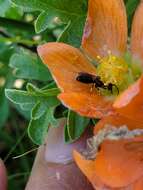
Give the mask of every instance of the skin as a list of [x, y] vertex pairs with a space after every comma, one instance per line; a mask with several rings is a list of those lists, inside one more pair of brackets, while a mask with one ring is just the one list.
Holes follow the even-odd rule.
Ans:
[[69, 164], [63, 165], [65, 164], [54, 164], [46, 162], [44, 158], [44, 147], [40, 147], [36, 157], [35, 162], [33, 167], [31, 176], [28, 182], [25, 190], [33, 190], [31, 189], [40, 190], [70, 190], [77, 189], [82, 190], [84, 189], [89, 190], [93, 190], [93, 188], [92, 187], [84, 176], [73, 162]]
[[[84, 189], [89, 190], [93, 190], [92, 186], [91, 185], [87, 180], [85, 176], [83, 175], [75, 164], [74, 162], [73, 162], [69, 164], [54, 164], [46, 162], [44, 158], [44, 147], [40, 147], [37, 154], [33, 167], [31, 175], [26, 186], [25, 190], [34, 190], [32, 189], [39, 190], [71, 190], [75, 189], [82, 190]], [[6, 169], [2, 160], [0, 160], [0, 190], [7, 190], [7, 182]]]
[[[56, 163], [52, 163], [50, 160], [52, 155], [53, 155], [53, 162], [54, 162], [55, 154], [57, 159], [59, 153], [59, 155], [67, 155], [72, 157], [71, 151], [72, 152], [74, 148], [78, 150], [85, 147], [85, 145], [86, 139], [90, 136], [86, 134], [85, 134], [81, 137], [82, 138], [71, 145], [65, 145], [62, 138], [58, 138], [59, 136], [61, 137], [63, 132], [64, 126], [64, 121], [60, 121], [62, 122], [59, 122], [59, 128], [55, 129], [54, 130], [54, 134], [52, 130], [49, 130], [49, 135], [46, 141], [45, 145], [40, 146], [37, 153], [30, 177], [25, 188], [25, 190], [58, 190], [72, 190], [76, 189], [81, 190], [85, 189], [88, 190], [93, 190], [93, 188], [87, 179], [81, 172], [77, 166], [74, 162], [75, 161], [71, 161], [68, 163]], [[0, 190], [7, 190], [7, 182], [6, 169], [1, 159], [0, 162]], [[55, 148], [58, 147], [57, 149]], [[56, 136], [55, 135], [56, 132]], [[56, 141], [55, 140], [56, 137]]]

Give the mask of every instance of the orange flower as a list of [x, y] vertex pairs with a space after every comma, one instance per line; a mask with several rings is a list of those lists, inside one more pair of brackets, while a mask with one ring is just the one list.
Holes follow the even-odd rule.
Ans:
[[[133, 69], [131, 64], [126, 63], [124, 56], [127, 50], [127, 21], [124, 3], [123, 0], [89, 0], [89, 5], [87, 19], [83, 37], [81, 50], [75, 48], [63, 43], [48, 43], [38, 47], [38, 52], [41, 58], [50, 70], [58, 86], [61, 90], [61, 93], [58, 97], [66, 106], [84, 116], [102, 118], [95, 128], [95, 135], [108, 124], [118, 127], [125, 125], [131, 130], [137, 129], [143, 129], [142, 115], [143, 113], [143, 77], [141, 74], [139, 79], [136, 73], [136, 60], [134, 64], [135, 69]], [[100, 149], [95, 160], [88, 160], [75, 151], [74, 154], [75, 159], [79, 167], [92, 183], [94, 187], [98, 189], [125, 190], [129, 189], [138, 190], [143, 189], [143, 138], [142, 130], [136, 131], [137, 133], [142, 134], [142, 135], [136, 135], [131, 138], [121, 138], [117, 140], [105, 139], [101, 144]], [[143, 5], [142, 0], [134, 17], [131, 36], [131, 48], [132, 57], [138, 59], [141, 63], [143, 59], [143, 18], [142, 20]], [[77, 81], [76, 78], [79, 72], [84, 72], [100, 76], [105, 85], [114, 84], [119, 88], [120, 92], [119, 96], [114, 96], [114, 98], [105, 91], [101, 89], [100, 95], [97, 89], [91, 92], [91, 86]], [[91, 62], [93, 62], [99, 63], [96, 68]], [[113, 95], [116, 94], [114, 89]]]
[[[112, 190], [129, 190], [127, 189], [136, 190], [143, 190], [143, 125], [140, 121], [132, 120], [120, 115], [115, 116], [107, 116], [100, 120], [96, 126], [94, 133], [96, 137], [105, 127], [108, 123], [111, 127], [116, 125], [116, 128], [121, 127], [122, 131], [126, 125], [132, 134], [136, 132], [139, 134], [132, 136], [126, 137], [122, 137], [118, 139], [106, 138], [102, 141], [100, 145], [97, 153], [95, 159], [84, 158], [86, 156], [81, 155], [76, 151], [74, 151], [74, 157], [77, 164], [81, 170], [87, 177], [92, 184], [95, 189], [100, 190], [105, 190], [103, 189]], [[117, 133], [118, 135], [123, 133]], [[102, 139], [102, 134], [101, 137]]]
[[[143, 102], [141, 100], [142, 92], [142, 88], [143, 77], [132, 86], [114, 100], [114, 104], [112, 99], [98, 93], [98, 91], [91, 92], [91, 86], [76, 81], [77, 74], [80, 72], [84, 72], [96, 75], [98, 72], [106, 83], [115, 81], [120, 82], [125, 80], [122, 77], [124, 73], [120, 73], [121, 69], [124, 70], [126, 66], [123, 65], [125, 61], [123, 60], [122, 55], [126, 52], [127, 36], [127, 21], [123, 0], [111, 0], [107, 1], [101, 0], [89, 0], [89, 6], [87, 19], [82, 42], [82, 51], [66, 44], [62, 43], [48, 43], [38, 47], [38, 52], [41, 58], [50, 70], [58, 86], [61, 90], [61, 93], [58, 97], [66, 106], [84, 116], [101, 118], [108, 115], [113, 114], [115, 109], [117, 112], [125, 114], [131, 117], [136, 115], [140, 119], [143, 112], [142, 106]], [[143, 58], [142, 47], [143, 26], [143, 22], [141, 18], [143, 6], [142, 2], [135, 16], [133, 25], [131, 41], [131, 51], [133, 55], [139, 58]], [[100, 64], [98, 69], [90, 63], [89, 59], [95, 60], [98, 62], [104, 62]], [[110, 71], [108, 71], [109, 65], [112, 60], [113, 63]], [[109, 55], [109, 49], [112, 54], [113, 55]], [[137, 102], [139, 106], [134, 106]], [[136, 111], [140, 109], [140, 114]], [[99, 61], [99, 55], [102, 59]], [[121, 66], [124, 68], [117, 69]], [[100, 68], [100, 65], [104, 66]], [[105, 66], [105, 65], [107, 65], [107, 70]], [[126, 99], [123, 97], [126, 96]]]

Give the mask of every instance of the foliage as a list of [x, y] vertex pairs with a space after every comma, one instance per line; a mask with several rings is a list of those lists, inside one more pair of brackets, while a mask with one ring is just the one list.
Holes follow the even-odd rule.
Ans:
[[[67, 121], [64, 132], [66, 143], [71, 143], [76, 140], [82, 135], [89, 123], [94, 124], [91, 120], [80, 116], [62, 106], [56, 97], [60, 92], [52, 78], [51, 74], [45, 66], [41, 62], [37, 55], [36, 50], [37, 45], [47, 42], [54, 41], [64, 42], [76, 47], [80, 47], [81, 41], [87, 10], [87, 0], [15, 0], [0, 0], [0, 137], [1, 141], [0, 146], [4, 147], [1, 152], [4, 158], [7, 154], [5, 150], [7, 151], [12, 148], [11, 153], [12, 154], [17, 154], [17, 150], [21, 154], [32, 146], [31, 142], [27, 140], [29, 136], [36, 145], [42, 144], [50, 126], [57, 127], [58, 125], [58, 120], [63, 117], [67, 117]], [[133, 15], [140, 0], [125, 0], [128, 15], [129, 31], [130, 33]], [[31, 160], [24, 158], [23, 157], [19, 163], [20, 169], [16, 170], [19, 174], [20, 170], [29, 172]], [[14, 183], [15, 177], [10, 175], [15, 167], [11, 167], [9, 181], [11, 185], [10, 189], [16, 188], [20, 189], [24, 182], [22, 177], [17, 188]], [[28, 125], [28, 135], [25, 133], [23, 145], [19, 139], [20, 134], [25, 130], [23, 126]]]
[[[82, 35], [86, 14], [87, 5], [87, 1], [83, 0], [73, 0], [72, 2], [68, 0], [62, 1], [63, 0], [54, 1], [56, 0], [28, 1], [26, 0], [22, 1], [16, 0], [11, 1], [20, 7], [22, 11], [26, 10], [34, 12], [37, 11], [40, 13], [35, 22], [35, 31], [40, 34], [41, 40], [36, 42], [30, 39], [19, 39], [20, 47], [22, 44], [22, 48], [13, 53], [10, 59], [9, 64], [13, 71], [15, 78], [21, 79], [25, 79], [25, 85], [24, 90], [6, 90], [6, 97], [16, 104], [19, 105], [19, 109], [25, 111], [30, 112], [31, 117], [28, 129], [28, 133], [31, 139], [37, 144], [42, 144], [45, 136], [47, 132], [49, 125], [53, 120], [56, 124], [55, 111], [59, 103], [56, 97], [59, 90], [55, 86], [49, 89], [47, 85], [52, 82], [52, 78], [47, 68], [42, 64], [40, 60], [36, 55], [31, 48], [36, 45], [48, 40], [45, 37], [45, 32], [50, 31], [55, 38], [60, 41], [79, 47]], [[83, 122], [81, 126], [82, 117], [81, 117], [74, 113], [75, 117], [69, 117], [70, 121], [67, 118], [67, 124], [64, 128], [68, 128], [68, 137], [65, 136], [66, 142], [70, 142], [75, 140], [80, 137], [84, 130], [87, 126], [89, 122], [89, 119], [86, 119], [88, 122]], [[74, 125], [75, 122], [78, 127], [78, 132]], [[60, 117], [65, 117], [62, 113]], [[52, 106], [48, 104], [53, 102]], [[30, 81], [33, 83], [26, 83]], [[32, 50], [31, 53], [28, 49]], [[84, 117], [82, 121], [85, 121]], [[24, 47], [26, 44], [26, 48]]]
[[60, 41], [68, 43], [72, 45], [79, 46], [80, 46], [80, 42], [82, 34], [84, 22], [85, 22], [87, 5], [87, 1], [85, 0], [43, 0], [39, 1], [39, 0], [34, 1], [30, 0], [22, 0], [24, 1], [18, 0], [14, 0], [12, 1], [21, 7], [28, 8], [29, 8], [33, 11], [37, 11], [36, 10], [41, 12], [37, 19], [35, 23], [35, 30], [38, 34], [48, 28], [53, 28], [55, 24], [59, 25], [63, 24], [67, 25], [64, 30], [60, 35], [58, 39], [58, 41]]

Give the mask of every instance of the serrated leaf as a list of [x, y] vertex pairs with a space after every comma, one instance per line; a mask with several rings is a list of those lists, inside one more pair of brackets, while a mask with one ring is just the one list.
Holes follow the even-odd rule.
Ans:
[[54, 116], [55, 107], [51, 107], [49, 113], [50, 111], [50, 116], [51, 114], [50, 119], [50, 123], [52, 127], [59, 127], [59, 120], [61, 120], [61, 117], [60, 119], [56, 119]]
[[51, 29], [55, 27], [55, 25], [54, 21], [55, 15], [53, 14], [54, 15], [50, 14], [49, 16], [48, 12], [44, 11], [38, 16], [38, 17], [35, 23], [35, 29], [36, 33], [40, 33], [47, 29], [47, 28]]
[[49, 117], [49, 113], [50, 109], [48, 109], [41, 117], [35, 120], [33, 119], [31, 120], [29, 125], [28, 128], [28, 134], [31, 139], [35, 144], [39, 145], [43, 144], [48, 131], [48, 129], [50, 122]]
[[17, 104], [15, 104], [13, 105], [16, 110], [27, 120], [30, 120], [31, 115], [30, 111], [32, 108], [33, 107], [29, 108], [26, 108], [26, 106], [24, 110], [24, 108], [20, 108], [22, 107]]
[[50, 29], [54, 19], [55, 18], [56, 18], [65, 24], [71, 23], [64, 31], [62, 35], [59, 36], [61, 37], [59, 41], [68, 43], [77, 47], [79, 47], [80, 46], [83, 29], [86, 16], [87, 8], [87, 0], [37, 0], [34, 1], [30, 0], [22, 0], [24, 1], [18, 0], [13, 0], [16, 4], [25, 7], [29, 7], [33, 9], [34, 10], [38, 10], [42, 12], [40, 16], [38, 18], [35, 25], [35, 29], [38, 33], [48, 28], [49, 27]]
[[47, 134], [48, 128], [50, 124], [53, 127], [58, 127], [59, 125], [59, 120], [56, 120], [53, 115], [54, 113], [54, 109], [56, 108], [52, 107], [49, 107], [51, 108], [47, 108], [43, 114], [39, 117], [36, 119], [31, 119], [28, 129], [28, 133], [33, 142], [39, 145], [43, 144], [46, 136]]
[[19, 106], [21, 110], [26, 111], [31, 111], [33, 107], [35, 104], [33, 103], [22, 103], [24, 104], [20, 103], [22, 104], [14, 104]]
[[23, 1], [19, 0], [11, 0], [11, 1], [19, 6], [33, 10], [45, 10], [47, 5], [46, 0], [33, 0], [35, 1], [31, 0], [21, 0]]
[[18, 78], [28, 79], [32, 79], [36, 80], [45, 81], [52, 80], [51, 74], [50, 73], [47, 67], [43, 64], [42, 63], [37, 57], [33, 57], [29, 54], [19, 54], [15, 53], [17, 54], [13, 54], [13, 56], [11, 57], [9, 66], [15, 70], [15, 76]]
[[33, 120], [37, 120], [38, 119], [44, 114], [47, 109], [48, 106], [47, 105], [45, 102], [37, 102], [37, 105], [36, 103], [31, 112], [31, 117]]
[[[52, 0], [21, 0], [13, 0], [11, 1], [18, 5], [24, 7], [30, 8], [34, 10], [45, 10], [54, 12], [56, 17], [56, 14], [61, 15], [59, 14], [64, 15], [69, 17], [74, 16], [82, 16], [83, 13], [85, 13], [87, 4], [87, 1], [85, 0]], [[68, 18], [63, 18], [66, 19]]]
[[69, 110], [67, 120], [67, 125], [65, 130], [65, 134], [68, 134], [67, 137], [64, 138], [69, 140], [67, 141], [65, 142], [68, 143], [69, 143], [74, 141], [78, 139], [83, 133], [88, 125], [89, 121], [89, 118], [83, 117], [78, 115], [74, 112]]
[[61, 91], [57, 88], [52, 88], [55, 86], [51, 85], [53, 86], [47, 86], [47, 89], [43, 88], [45, 89], [42, 88], [42, 89], [37, 88], [37, 87], [30, 83], [29, 82], [26, 86], [27, 92], [31, 93], [35, 93], [40, 96], [46, 96], [44, 97], [53, 96], [57, 96], [60, 92]]
[[84, 25], [85, 21], [83, 18], [78, 17], [72, 22], [70, 21], [61, 35], [59, 36], [58, 41], [59, 42], [63, 42], [67, 43], [76, 47], [80, 47], [81, 41], [83, 30]]
[[40, 94], [32, 93], [25, 91], [10, 89], [6, 89], [5, 92], [6, 97], [14, 103], [17, 104], [21, 105], [21, 107], [25, 107], [30, 105], [30, 107], [34, 106], [38, 101], [43, 102], [43, 104], [45, 104], [50, 107], [55, 106], [59, 104], [59, 100], [56, 97], [52, 96], [43, 96]]
[[37, 104], [37, 99], [38, 97], [32, 94], [25, 91], [17, 90], [10, 89], [6, 89], [5, 92], [6, 97], [14, 103], [19, 104], [31, 104], [35, 105], [36, 102]]

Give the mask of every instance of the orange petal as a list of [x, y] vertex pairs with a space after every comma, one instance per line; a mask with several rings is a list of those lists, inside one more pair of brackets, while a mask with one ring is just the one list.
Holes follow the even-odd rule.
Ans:
[[137, 190], [143, 190], [143, 176], [133, 184], [130, 189]]
[[62, 91], [67, 92], [76, 91], [74, 92], [90, 91], [91, 86], [86, 84], [81, 83], [75, 80], [78, 73], [79, 72], [85, 72], [89, 73], [94, 74], [96, 73], [96, 69], [93, 65], [89, 63], [79, 50], [73, 47], [63, 43], [58, 43], [54, 42], [56, 43], [48, 43], [38, 47], [38, 53], [45, 64], [47, 65], [51, 72], [58, 86]]
[[44, 63], [47, 65], [51, 72], [57, 84], [64, 93], [60, 94], [59, 97], [65, 105], [81, 114], [82, 115], [90, 117], [101, 117], [106, 114], [107, 116], [111, 110], [111, 101], [106, 100], [101, 96], [98, 93], [96, 89], [92, 93], [91, 90], [91, 86], [88, 84], [84, 84], [77, 81], [76, 80], [77, 74], [80, 72], [85, 72], [89, 73], [94, 74], [96, 73], [96, 69], [93, 65], [89, 63], [79, 50], [75, 48], [65, 44], [61, 43], [48, 43], [46, 44], [38, 47], [38, 52]]
[[[133, 139], [124, 139], [116, 141], [114, 140], [105, 140], [101, 146], [101, 149], [96, 158], [96, 160], [85, 160], [79, 153], [75, 152], [74, 151], [74, 156], [75, 160], [79, 167], [82, 171], [88, 178], [93, 185], [94, 187], [98, 187], [99, 189], [103, 189], [103, 187], [109, 187], [106, 189], [114, 189], [118, 188], [123, 190], [128, 189], [127, 187], [134, 183], [135, 182], [143, 176], [143, 136], [139, 137], [137, 137]], [[140, 189], [135, 189], [138, 190]]]
[[139, 121], [127, 118], [127, 117], [119, 115], [120, 114], [117, 114], [113, 116], [108, 116], [101, 119], [96, 125], [94, 129], [94, 134], [96, 134], [99, 130], [103, 129], [106, 125], [110, 125], [118, 127], [120, 127], [124, 125], [125, 125], [129, 128], [128, 129], [132, 130], [137, 129], [143, 129], [143, 123], [142, 123]]
[[126, 50], [127, 34], [127, 23], [126, 12], [123, 0], [89, 0], [89, 3], [88, 14], [86, 23], [82, 42], [82, 46], [85, 51], [91, 58], [96, 59], [97, 55], [104, 56], [106, 55], [108, 50], [111, 50], [113, 53], [118, 54], [125, 51]]
[[141, 137], [136, 137], [132, 139], [124, 139], [116, 141], [114, 140], [108, 140], [104, 141], [101, 147], [101, 150], [97, 156], [96, 160], [95, 161], [95, 167], [96, 175], [106, 184], [111, 187], [123, 187], [128, 185], [134, 182], [140, 178], [143, 174], [143, 136], [139, 136]]
[[103, 189], [106, 187], [104, 183], [102, 182], [98, 176], [96, 176], [95, 167], [95, 161], [87, 160], [85, 160], [83, 156], [82, 156], [76, 151], [74, 151], [73, 154], [75, 160], [77, 164], [80, 169], [89, 180], [92, 184], [95, 189], [98, 187], [98, 188]]
[[112, 108], [112, 101], [107, 100], [103, 97], [93, 92], [92, 94], [89, 90], [89, 92], [84, 92], [84, 91], [80, 93], [61, 93], [58, 97], [63, 103], [71, 109], [83, 116], [101, 118], [104, 116], [106, 116], [113, 113]]
[[119, 114], [120, 114], [132, 119], [137, 120], [141, 122], [143, 117], [143, 76], [141, 76], [141, 78], [136, 82], [132, 85], [126, 90], [118, 97], [113, 105], [113, 106]]
[[131, 42], [131, 50], [134, 56], [138, 58], [143, 60], [143, 17], [142, 19], [143, 11], [143, 2], [142, 0], [136, 11], [133, 21], [132, 27]]

